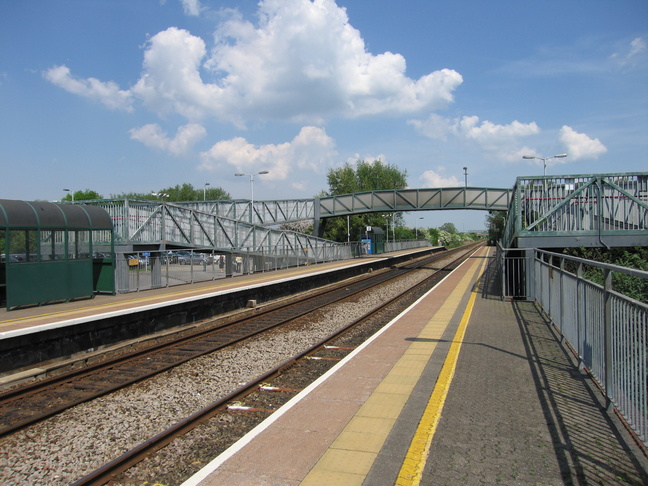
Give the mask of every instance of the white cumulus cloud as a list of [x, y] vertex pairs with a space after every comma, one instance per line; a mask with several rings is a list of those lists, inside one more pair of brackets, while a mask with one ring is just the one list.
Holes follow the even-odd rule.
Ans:
[[522, 123], [516, 120], [506, 125], [495, 124], [486, 120], [479, 123], [479, 119], [477, 116], [465, 117], [455, 124], [453, 128], [455, 132], [462, 136], [476, 141], [482, 144], [490, 144], [502, 142], [508, 142], [511, 140], [539, 133], [539, 128], [535, 122], [528, 123]]
[[607, 152], [607, 148], [598, 138], [593, 139], [585, 134], [576, 132], [573, 128], [565, 125], [561, 128], [559, 136], [561, 142], [565, 145], [567, 153], [572, 160], [587, 159], [596, 159], [601, 155]]
[[359, 31], [350, 24], [345, 9], [338, 7], [333, 0], [266, 0], [259, 3], [260, 21], [257, 26], [237, 18], [223, 24], [217, 33], [217, 44], [206, 65], [216, 72], [226, 73], [222, 81], [232, 96], [239, 98], [243, 96], [250, 106], [267, 116], [308, 119], [329, 115], [340, 115], [350, 117], [387, 113], [409, 113], [443, 107], [453, 100], [453, 91], [463, 82], [460, 74], [448, 69], [436, 71], [414, 80], [405, 76], [406, 62], [402, 55], [389, 52], [375, 55], [368, 52]]
[[200, 0], [181, 0], [183, 8], [185, 14], [189, 16], [199, 16], [201, 9]]
[[148, 124], [141, 127], [132, 129], [130, 131], [131, 138], [140, 142], [149, 147], [164, 151], [167, 151], [176, 156], [180, 156], [188, 153], [195, 143], [205, 136], [206, 131], [203, 126], [196, 124], [188, 124], [180, 127], [177, 132], [175, 138], [169, 138], [159, 125], [155, 124]]
[[[445, 177], [438, 172], [432, 170], [428, 170], [423, 173], [420, 177], [424, 187], [438, 188], [443, 187], [457, 187], [462, 185], [459, 181], [455, 176]], [[438, 170], [443, 170], [443, 167]]]
[[[145, 47], [142, 76], [129, 90], [121, 90], [113, 83], [106, 83], [90, 78], [83, 80], [73, 79], [67, 67], [52, 68], [46, 78], [71, 92], [130, 109], [134, 97], [157, 115], [179, 114], [194, 122], [210, 116], [242, 126], [250, 120], [286, 120], [316, 123], [330, 117], [393, 116], [426, 112], [445, 107], [454, 100], [453, 92], [463, 81], [460, 74], [450, 69], [439, 69], [413, 80], [406, 75], [406, 60], [401, 54], [388, 52], [373, 54], [368, 51], [359, 31], [351, 25], [345, 9], [337, 6], [334, 0], [260, 0], [256, 24], [233, 14], [217, 26], [210, 49], [203, 39], [177, 27], [171, 27], [151, 37]], [[187, 14], [196, 15], [201, 9], [198, 1], [184, 0], [183, 5]]]
[[254, 173], [260, 170], [268, 170], [269, 174], [263, 177], [273, 180], [285, 180], [289, 178], [299, 185], [298, 179], [300, 170], [323, 172], [324, 168], [331, 165], [337, 156], [334, 140], [326, 134], [323, 129], [311, 126], [301, 128], [299, 133], [292, 141], [278, 144], [254, 145], [241, 136], [219, 142], [212, 146], [208, 151], [201, 153], [201, 169], [212, 171], [222, 170], [224, 166], [231, 166], [233, 170], [245, 173]]
[[94, 78], [80, 79], [76, 79], [71, 76], [69, 68], [64, 65], [52, 67], [44, 73], [45, 79], [71, 93], [100, 102], [109, 109], [118, 110], [132, 111], [133, 96], [131, 92], [127, 90], [120, 90], [117, 84], [111, 81], [107, 82], [103, 82]]
[[520, 150], [519, 146], [519, 139], [540, 133], [540, 129], [535, 122], [523, 123], [516, 120], [506, 125], [496, 124], [487, 120], [482, 121], [476, 116], [465, 116], [461, 118], [451, 119], [433, 113], [425, 120], [411, 120], [407, 122], [414, 127], [423, 135], [433, 139], [446, 140], [452, 136], [460, 139], [477, 143], [483, 150], [497, 154], [502, 158], [509, 160], [515, 160]]
[[144, 73], [132, 90], [146, 107], [162, 116], [171, 113], [177, 113], [190, 120], [200, 120], [206, 113], [216, 111], [225, 101], [225, 91], [217, 85], [204, 83], [199, 70], [201, 61], [206, 53], [206, 47], [203, 40], [190, 34], [184, 30], [172, 27], [152, 37], [144, 56]]

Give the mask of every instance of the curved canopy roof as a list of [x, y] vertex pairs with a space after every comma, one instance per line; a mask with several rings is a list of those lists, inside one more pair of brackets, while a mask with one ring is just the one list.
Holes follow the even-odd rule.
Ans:
[[95, 206], [67, 203], [63, 204], [40, 201], [25, 201], [0, 199], [0, 228], [19, 229], [17, 228], [60, 229], [66, 228], [71, 229], [106, 230], [113, 230], [113, 223], [111, 217], [105, 209]]

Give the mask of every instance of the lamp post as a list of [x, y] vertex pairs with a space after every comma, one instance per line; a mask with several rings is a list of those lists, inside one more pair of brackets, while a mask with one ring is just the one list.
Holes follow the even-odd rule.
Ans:
[[[416, 229], [416, 240], [418, 240], [418, 222], [417, 220]], [[418, 220], [422, 220], [424, 219], [423, 217], [419, 217]]]
[[391, 217], [393, 222], [393, 213], [389, 213], [387, 214], [383, 214], [382, 217], [386, 218], [387, 220], [387, 230], [386, 234], [387, 236], [386, 243], [389, 243], [389, 232], [390, 226], [389, 219], [387, 219]]
[[164, 200], [162, 199], [165, 198], [171, 197], [168, 194], [164, 193], [160, 193], [152, 192], [151, 195], [160, 198], [160, 200]]
[[465, 188], [467, 188], [467, 183], [468, 169], [467, 167], [463, 167], [464, 172], [465, 184]]
[[62, 189], [66, 192], [68, 192], [71, 194], [71, 198], [73, 204], [74, 202], [74, 192], [69, 189], [66, 188]]
[[203, 200], [206, 201], [206, 190], [207, 186], [211, 185], [209, 184], [211, 183], [207, 182], [204, 185], [204, 187]]
[[238, 176], [248, 176], [250, 179], [251, 194], [250, 217], [250, 222], [253, 222], [253, 217], [254, 195], [254, 175], [261, 175], [268, 174], [270, 171], [264, 170], [265, 171], [260, 171], [254, 174], [236, 173], [233, 175]]
[[542, 160], [543, 162], [543, 176], [546, 176], [546, 161], [551, 159], [558, 158], [562, 158], [567, 157], [567, 154], [559, 154], [549, 157], [541, 157], [529, 155], [523, 155], [522, 159], [535, 159]]

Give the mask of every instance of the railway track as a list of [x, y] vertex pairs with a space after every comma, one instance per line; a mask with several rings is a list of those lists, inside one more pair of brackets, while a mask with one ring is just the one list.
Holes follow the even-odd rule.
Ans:
[[[299, 308], [308, 301], [311, 309], [318, 309], [341, 298], [358, 299], [363, 290], [382, 285], [386, 282], [422, 267], [436, 271], [444, 264], [434, 263], [442, 258], [448, 258], [448, 252], [415, 263], [410, 262], [389, 272], [368, 274], [361, 281], [330, 288], [321, 295], [312, 294], [312, 298], [300, 298], [300, 302], [254, 310], [255, 314], [251, 319], [240, 319], [224, 324], [213, 324], [211, 328], [179, 340], [170, 348], [169, 343], [108, 362], [89, 368], [77, 371], [74, 375], [60, 376], [0, 394], [0, 406], [4, 405], [0, 412], [3, 421], [14, 425], [13, 431], [25, 428], [30, 424], [57, 413], [75, 404], [100, 396], [168, 369], [201, 355], [249, 337], [298, 318], [307, 314], [308, 308]], [[338, 354], [345, 352], [335, 348], [322, 349], [317, 353]], [[247, 393], [257, 393], [261, 390], [254, 383], [247, 388]], [[236, 399], [234, 394], [225, 397], [224, 402], [230, 403]], [[156, 352], [162, 355], [155, 365], [151, 363]], [[46, 386], [39, 391], [35, 385]], [[466, 253], [469, 249], [463, 248], [458, 251]], [[270, 380], [269, 376], [263, 376], [262, 380]], [[285, 366], [294, 366], [292, 360]], [[331, 362], [323, 359], [321, 365]], [[6, 431], [3, 435], [9, 435], [11, 431]], [[43, 413], [37, 414], [39, 407]], [[284, 390], [279, 395], [286, 395]]]
[[[336, 345], [336, 341], [393, 305], [404, 296], [400, 295], [381, 304], [364, 315], [302, 352], [236, 390], [162, 432], [76, 482], [72, 486], [102, 485], [112, 481], [129, 483], [129, 479], [120, 475], [178, 438], [211, 419], [229, 423], [232, 419], [217, 419], [223, 415], [254, 415], [254, 424], [262, 421], [306, 386], [304, 377], [286, 377], [286, 375], [304, 373], [304, 368], [313, 368], [308, 362], [325, 363], [315, 365], [318, 369], [316, 373], [318, 377], [353, 350], [357, 345]], [[462, 256], [419, 283], [408, 291], [426, 290], [444, 277], [446, 273], [467, 258], [473, 252], [464, 248]], [[312, 370], [308, 372], [309, 382], [317, 379]], [[419, 263], [416, 268], [428, 265], [430, 261]]]
[[416, 263], [394, 268], [387, 272], [370, 274], [352, 283], [344, 282], [315, 293], [298, 301], [267, 308], [256, 313], [209, 329], [202, 330], [180, 338], [61, 375], [35, 382], [0, 394], [0, 438], [84, 402], [95, 399], [165, 371], [189, 361], [287, 323], [319, 308], [349, 298], [392, 280], [441, 258], [441, 254], [436, 254]]

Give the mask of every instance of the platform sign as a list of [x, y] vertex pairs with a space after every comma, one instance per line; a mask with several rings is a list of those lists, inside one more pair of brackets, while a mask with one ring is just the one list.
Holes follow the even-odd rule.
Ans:
[[372, 253], [371, 244], [371, 238], [363, 238], [361, 239], [362, 253], [365, 254], [370, 254]]

